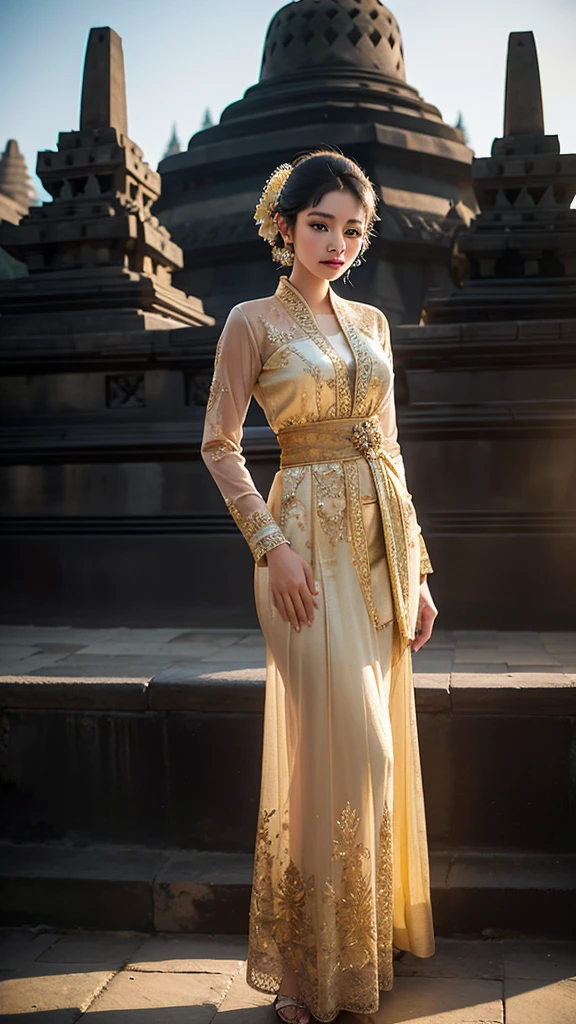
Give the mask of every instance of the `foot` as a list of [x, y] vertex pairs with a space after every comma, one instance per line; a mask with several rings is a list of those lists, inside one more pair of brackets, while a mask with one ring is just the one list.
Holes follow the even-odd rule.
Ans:
[[274, 1008], [279, 1018], [288, 1024], [310, 1024], [311, 1016], [311, 1012], [304, 1002], [298, 997], [279, 993], [276, 997], [274, 1004]]
[[276, 1012], [280, 1019], [288, 1024], [309, 1024], [311, 1017], [311, 1012], [302, 998], [297, 977], [293, 970], [289, 969], [284, 975], [274, 1005]]

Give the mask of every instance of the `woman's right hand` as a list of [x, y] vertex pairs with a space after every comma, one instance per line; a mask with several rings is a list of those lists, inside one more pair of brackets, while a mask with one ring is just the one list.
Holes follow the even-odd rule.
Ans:
[[308, 562], [291, 548], [289, 544], [283, 543], [268, 551], [266, 557], [269, 570], [269, 584], [274, 604], [284, 621], [288, 621], [298, 632], [303, 624], [313, 625], [314, 617], [314, 607], [318, 608], [318, 604], [313, 595], [318, 593], [312, 569]]

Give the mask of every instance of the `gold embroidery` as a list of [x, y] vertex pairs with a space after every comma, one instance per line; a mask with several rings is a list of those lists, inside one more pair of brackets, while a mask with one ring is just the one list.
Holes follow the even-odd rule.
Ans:
[[378, 460], [367, 458], [371, 468], [377, 491], [381, 514], [387, 555], [388, 565], [396, 615], [404, 643], [412, 639], [409, 617], [409, 590], [408, 541], [406, 533], [406, 522], [402, 498], [397, 492], [391, 479], [392, 474], [381, 471]]
[[356, 415], [368, 415], [371, 410], [371, 403], [368, 399], [369, 386], [373, 378], [373, 361], [369, 353], [356, 334], [353, 328], [349, 327], [349, 336], [355, 352], [357, 367], [356, 382], [354, 402], [354, 410]]
[[290, 417], [283, 421], [282, 428], [287, 427], [300, 426], [311, 423], [316, 423], [318, 418], [313, 414], [306, 414], [308, 415]]
[[[302, 996], [318, 1021], [332, 1021], [341, 1009], [362, 1014], [377, 1012], [379, 1002], [378, 989], [392, 989], [393, 868], [391, 815], [386, 807], [381, 821], [375, 872], [373, 876], [370, 850], [358, 837], [361, 819], [348, 800], [337, 821], [331, 860], [336, 867], [325, 877], [323, 887], [317, 892], [317, 881], [312, 874], [306, 879], [292, 859], [282, 869], [282, 857], [271, 855], [270, 820], [276, 812], [261, 810], [257, 832], [251, 900], [247, 972], [248, 984], [263, 992], [278, 992], [285, 962], [297, 970]], [[284, 822], [281, 842], [285, 840], [288, 824]], [[315, 895], [321, 897], [313, 912]]]
[[265, 557], [266, 552], [283, 543], [288, 541], [267, 507], [255, 510], [245, 517], [230, 498], [226, 498], [225, 502], [236, 523], [250, 547], [255, 561], [260, 566], [265, 566]]
[[206, 449], [209, 453], [213, 461], [218, 461], [226, 455], [237, 450], [236, 449], [235, 445], [227, 439], [225, 439], [215, 448], [210, 447], [210, 444], [206, 445]]
[[283, 347], [272, 353], [262, 369], [262, 372], [272, 371], [273, 370], [283, 368], [289, 365], [291, 356], [291, 349], [288, 347]]
[[269, 821], [276, 814], [276, 810], [263, 810], [259, 819], [256, 836], [252, 887], [250, 903], [250, 945], [247, 968], [253, 983], [261, 991], [274, 993], [279, 989], [283, 973], [282, 959], [273, 940], [275, 917], [273, 882], [272, 878], [274, 858], [270, 851], [272, 841], [269, 837]]
[[222, 393], [229, 391], [228, 387], [222, 384], [218, 373], [221, 356], [223, 341], [223, 335], [221, 335], [218, 341], [215, 354], [213, 373], [206, 410], [209, 413], [217, 400]]
[[313, 878], [304, 880], [301, 872], [290, 858], [288, 866], [282, 873], [276, 893], [277, 909], [274, 938], [284, 961], [292, 965], [301, 978], [302, 992], [305, 984], [307, 993], [313, 993], [312, 997], [315, 1003], [318, 997], [318, 983], [313, 920], [307, 908], [308, 899], [314, 892]]
[[[260, 314], [259, 318], [265, 326], [269, 340], [279, 346], [278, 351], [267, 359], [263, 369], [274, 369], [288, 365], [290, 354], [294, 353], [304, 365], [306, 370], [313, 378], [315, 387], [316, 416], [322, 418], [322, 388], [325, 386], [333, 389], [335, 385], [335, 377], [326, 377], [324, 368], [315, 364], [308, 359], [298, 346], [292, 345], [295, 339], [296, 331], [296, 323], [288, 331], [284, 331], [272, 324]], [[307, 417], [302, 422], [314, 421], [315, 417]], [[306, 397], [303, 391], [301, 397]]]
[[267, 336], [271, 343], [279, 347], [282, 346], [287, 345], [294, 340], [295, 334], [295, 324], [288, 331], [284, 331], [274, 325], [259, 313], [259, 318], [266, 328]]
[[341, 895], [336, 904], [336, 924], [339, 935], [341, 950], [341, 965], [343, 971], [361, 971], [371, 960], [375, 938], [375, 926], [370, 875], [364, 874], [362, 862], [370, 858], [370, 850], [355, 839], [361, 819], [348, 802], [337, 823], [341, 836], [333, 840], [334, 848], [331, 860], [340, 860], [342, 864]]
[[369, 555], [360, 496], [360, 483], [358, 467], [356, 461], [348, 461], [344, 463], [350, 518], [351, 541], [353, 553], [352, 561], [356, 571], [367, 609], [372, 619], [376, 629], [383, 629], [385, 624], [381, 623], [374, 601]]
[[282, 472], [282, 487], [283, 491], [281, 505], [281, 528], [284, 529], [286, 523], [289, 518], [294, 518], [302, 531], [305, 530], [306, 509], [302, 501], [296, 496], [296, 492], [302, 480], [306, 473], [306, 467], [302, 466], [285, 468]]
[[393, 832], [390, 811], [385, 804], [380, 826], [376, 876], [376, 905], [378, 956], [378, 968], [379, 990], [392, 990], [394, 980], [393, 969]]
[[[381, 311], [374, 307], [367, 306], [361, 303], [354, 303], [353, 308], [354, 323], [358, 330], [370, 338], [379, 338], [378, 320], [382, 316]], [[338, 295], [335, 302], [342, 304], [342, 301]]]
[[420, 552], [420, 574], [429, 574], [434, 572], [422, 533], [419, 534]]
[[352, 400], [347, 368], [345, 362], [327, 340], [320, 330], [313, 314], [305, 300], [295, 288], [289, 282], [286, 277], [281, 277], [275, 296], [304, 332], [331, 361], [334, 368], [336, 387], [336, 401], [329, 411], [333, 416], [349, 416], [351, 412]]
[[371, 411], [367, 396], [368, 389], [373, 377], [373, 361], [370, 353], [356, 332], [356, 321], [360, 321], [359, 327], [368, 335], [372, 336], [373, 331], [364, 326], [365, 322], [363, 315], [365, 311], [362, 306], [355, 308], [352, 316], [348, 316], [348, 308], [335, 296], [334, 301], [334, 306], [340, 322], [355, 357], [356, 370], [352, 406], [352, 415], [367, 415]]
[[316, 511], [322, 527], [334, 547], [341, 539], [347, 539], [346, 495], [345, 491], [344, 468], [340, 462], [313, 465], [312, 470], [316, 484], [316, 492], [318, 496], [316, 503]]
[[301, 429], [279, 431], [277, 436], [281, 447], [281, 468], [291, 465], [314, 464], [328, 461], [328, 457], [342, 462], [345, 468], [348, 505], [354, 564], [369, 613], [377, 629], [384, 628], [385, 623], [381, 623], [374, 604], [369, 556], [363, 520], [360, 492], [357, 452], [367, 460], [373, 478], [380, 509], [395, 611], [405, 646], [413, 637], [410, 615], [409, 547], [416, 535], [415, 510], [393, 457], [400, 446], [386, 438], [378, 421], [374, 418], [358, 422], [353, 418], [338, 418], [334, 421], [326, 421]]

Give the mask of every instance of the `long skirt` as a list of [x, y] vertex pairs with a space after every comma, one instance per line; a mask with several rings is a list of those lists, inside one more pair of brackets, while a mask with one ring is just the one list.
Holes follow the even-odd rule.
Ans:
[[363, 510], [375, 599], [386, 627], [376, 630], [368, 614], [352, 560], [352, 551], [345, 529], [338, 538], [317, 519], [313, 472], [299, 474], [299, 510], [282, 502], [282, 470], [274, 479], [267, 504], [293, 546], [313, 567], [319, 590], [314, 623], [297, 632], [272, 605], [267, 567], [255, 567], [255, 604], [266, 643], [266, 686], [261, 787], [250, 912], [247, 970], [248, 985], [260, 991], [276, 993], [286, 964], [296, 969], [302, 996], [319, 1022], [333, 1021], [341, 1009], [363, 1014], [377, 1012], [380, 992], [393, 987], [393, 945], [423, 958], [434, 954], [434, 935], [430, 900], [428, 852], [410, 648], [401, 651], [394, 615], [380, 512], [374, 495], [365, 495]]

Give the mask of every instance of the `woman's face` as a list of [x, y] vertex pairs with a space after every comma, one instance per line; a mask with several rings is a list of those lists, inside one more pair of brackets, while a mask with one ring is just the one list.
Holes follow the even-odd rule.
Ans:
[[338, 279], [348, 270], [361, 251], [366, 227], [366, 216], [361, 201], [348, 190], [327, 192], [315, 207], [309, 207], [299, 212], [293, 229], [287, 226], [286, 222], [278, 213], [275, 219], [284, 239], [294, 245], [295, 263], [301, 263], [312, 275], [331, 281]]

